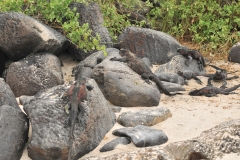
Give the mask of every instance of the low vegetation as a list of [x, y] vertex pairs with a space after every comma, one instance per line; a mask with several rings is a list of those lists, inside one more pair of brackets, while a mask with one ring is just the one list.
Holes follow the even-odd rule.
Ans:
[[[86, 52], [93, 49], [104, 50], [105, 48], [99, 44], [100, 40], [99, 35], [92, 35], [90, 30], [88, 24], [79, 25], [78, 20], [79, 14], [77, 14], [75, 9], [72, 10], [68, 7], [71, 2], [77, 2], [89, 4], [89, 2], [96, 2], [100, 7], [104, 17], [105, 22], [104, 24], [108, 29], [113, 39], [115, 41], [123, 29], [131, 25], [150, 28], [168, 33], [176, 38], [182, 43], [190, 46], [203, 52], [205, 56], [212, 56], [216, 58], [225, 58], [230, 47], [237, 42], [240, 36], [240, 9], [240, 3], [236, 0], [215, 0], [211, 1], [191, 0], [167, 0], [146, 0], [145, 2], [138, 0], [134, 0], [130, 1], [126, 0], [63, 0], [8, 0], [2, 0], [0, 3], [0, 11], [14, 11], [23, 13], [34, 17], [55, 28], [60, 28], [68, 38], [80, 48], [86, 51]], [[132, 14], [135, 15], [139, 14], [144, 16], [148, 20], [135, 20], [131, 18]]]

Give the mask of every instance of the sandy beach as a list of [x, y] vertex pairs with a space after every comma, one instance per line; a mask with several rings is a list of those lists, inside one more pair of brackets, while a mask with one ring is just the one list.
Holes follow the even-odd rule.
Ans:
[[[193, 97], [188, 95], [188, 92], [194, 89], [199, 89], [206, 86], [207, 82], [207, 77], [198, 77], [203, 81], [203, 85], [199, 85], [195, 80], [190, 80], [188, 86], [183, 86], [187, 89], [182, 95], [178, 95], [171, 97], [162, 94], [160, 102], [158, 106], [146, 107], [122, 107], [121, 113], [116, 113], [117, 118], [122, 112], [131, 111], [135, 111], [145, 109], [160, 107], [164, 107], [168, 108], [172, 112], [172, 116], [166, 120], [151, 127], [156, 129], [160, 129], [165, 132], [169, 139], [169, 141], [163, 145], [173, 142], [186, 140], [194, 138], [200, 135], [202, 131], [204, 131], [224, 122], [240, 118], [240, 99], [239, 95], [240, 93], [240, 89], [236, 90], [238, 94], [224, 95], [219, 95], [215, 97]], [[110, 131], [106, 134], [104, 138], [98, 146], [98, 147], [80, 159], [82, 159], [91, 156], [96, 156], [101, 157], [111, 155], [117, 153], [135, 150], [139, 149], [131, 143], [128, 145], [118, 145], [115, 150], [101, 153], [99, 150], [103, 145], [116, 138], [116, 136], [112, 135], [112, 131], [119, 128], [124, 127], [116, 123]], [[64, 66], [62, 68], [63, 73], [65, 81], [72, 81], [71, 73], [72, 67], [76, 65], [78, 62], [73, 60], [71, 56], [63, 54], [59, 57], [63, 62]], [[229, 62], [221, 60], [210, 63], [228, 70], [229, 72], [234, 71], [239, 71], [232, 75], [238, 75], [240, 78], [240, 64], [234, 63]], [[240, 156], [237, 154], [230, 154], [222, 157], [222, 159], [228, 160], [233, 159], [240, 159]], [[226, 82], [228, 82], [227, 86], [230, 87], [240, 83], [240, 79], [235, 79]], [[27, 154], [27, 149], [25, 148], [23, 155], [21, 160], [30, 160]], [[214, 73], [216, 70], [208, 66], [206, 69], [207, 73]], [[213, 86], [221, 86], [222, 83], [213, 82]], [[153, 66], [153, 70], [155, 70], [157, 66]], [[114, 105], [108, 103], [112, 106]]]

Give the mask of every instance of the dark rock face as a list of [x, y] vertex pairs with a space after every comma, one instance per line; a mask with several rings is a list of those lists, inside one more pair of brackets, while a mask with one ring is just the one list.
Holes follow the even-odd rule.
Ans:
[[5, 64], [6, 58], [4, 53], [0, 50], [0, 77], [1, 77], [3, 73], [5, 68]]
[[228, 59], [231, 63], [232, 62], [240, 63], [240, 43], [239, 42], [235, 44], [230, 50], [228, 55]]
[[12, 91], [7, 83], [5, 83], [4, 79], [0, 78], [0, 106], [5, 105], [11, 106], [12, 107], [17, 110], [21, 111], [21, 109], [19, 107], [15, 97]]
[[4, 12], [0, 14], [0, 49], [13, 61], [17, 61], [25, 57], [31, 53], [45, 52], [49, 52], [58, 55], [62, 51], [66, 49], [69, 43], [67, 39], [59, 33], [53, 29], [28, 16], [24, 15], [20, 13], [12, 12]]
[[129, 138], [125, 137], [121, 137], [117, 138], [104, 145], [100, 150], [100, 152], [105, 152], [110, 151], [115, 149], [115, 148], [118, 144], [122, 144], [126, 145], [131, 143], [131, 140]]
[[[88, 5], [81, 3], [72, 3], [70, 6], [70, 8], [76, 8], [77, 10], [76, 12], [80, 14], [80, 16], [78, 20], [81, 25], [85, 24], [83, 23], [87, 23], [89, 24], [89, 28], [92, 30], [92, 34], [94, 35], [98, 34], [100, 36], [101, 40], [100, 44], [103, 45], [105, 45], [107, 47], [112, 47], [112, 43], [113, 43], [111, 38], [109, 32], [105, 26], [103, 25], [104, 21], [100, 8], [97, 3], [91, 3]], [[77, 60], [83, 60], [89, 53], [88, 54], [83, 51], [80, 49], [76, 48], [76, 46], [72, 45], [71, 44], [70, 51]]]
[[114, 50], [113, 52], [109, 52], [108, 56], [103, 60], [103, 62], [95, 66], [93, 70], [92, 76], [96, 81], [100, 87], [103, 92], [106, 99], [115, 105], [118, 106], [132, 107], [137, 106], [155, 106], [159, 104], [160, 97], [160, 93], [155, 83], [149, 84], [142, 80], [141, 76], [136, 73], [123, 63], [115, 61], [108, 60], [113, 57], [121, 57], [118, 52], [119, 51]]
[[194, 72], [206, 72], [204, 71], [200, 71], [197, 61], [198, 60], [193, 59], [191, 63], [190, 63], [188, 67], [185, 63], [186, 58], [184, 56], [178, 55], [176, 56], [174, 56], [171, 60], [171, 61], [165, 64], [159, 66], [157, 70], [156, 69], [155, 74], [161, 74], [161, 72], [177, 73], [178, 71], [191, 70]]
[[61, 69], [61, 65], [59, 60], [55, 55], [48, 53], [40, 53], [38, 54], [33, 54], [17, 62], [12, 63], [9, 67], [6, 78], [6, 81], [14, 93], [16, 97], [18, 97], [22, 95], [30, 95], [28, 96], [34, 95], [39, 91], [46, 88], [50, 88], [54, 86], [59, 85], [64, 83], [63, 79], [63, 75]]
[[150, 29], [134, 27], [127, 27], [123, 32], [118, 38], [119, 48], [129, 49], [132, 52], [136, 54], [140, 57], [146, 57], [150, 59], [153, 63], [163, 64], [169, 61], [173, 56], [177, 54], [176, 52], [177, 48], [181, 47], [180, 43], [174, 38], [168, 34]]
[[169, 109], [165, 108], [159, 108], [155, 109], [147, 109], [138, 111], [126, 112], [122, 113], [117, 120], [117, 122], [125, 127], [133, 127], [138, 125], [151, 126], [161, 122], [165, 120], [170, 117], [171, 117], [171, 113]]
[[28, 128], [27, 119], [26, 115], [22, 112], [16, 109], [15, 109], [11, 106], [6, 105], [2, 105], [1, 107], [0, 105], [0, 136], [0, 142], [1, 140], [0, 148], [1, 152], [0, 153], [0, 159], [5, 160], [18, 160], [22, 157], [23, 150], [28, 139]]
[[4, 81], [4, 80], [0, 78], [0, 136], [0, 152], [0, 159], [5, 160], [18, 160], [21, 158], [25, 144], [27, 143], [28, 137], [28, 121], [26, 116], [21, 110], [19, 107], [14, 95], [9, 87]]
[[91, 52], [89, 53], [86, 52], [82, 49], [78, 48], [78, 46], [72, 43], [71, 42], [68, 48], [68, 50], [71, 54], [77, 61], [81, 61], [85, 59], [85, 58], [91, 54]]
[[151, 128], [146, 126], [140, 125], [137, 126], [132, 128], [124, 128], [118, 129], [113, 131], [113, 135], [124, 137], [128, 137], [131, 138], [132, 141], [136, 147], [146, 147], [151, 146], [160, 145], [167, 142], [168, 140], [168, 138], [164, 132], [160, 130], [154, 129]]
[[[67, 90], [69, 86], [60, 85], [40, 92], [35, 95], [36, 99], [24, 106], [24, 109], [29, 117], [31, 121], [33, 130], [32, 134], [32, 138], [30, 142], [28, 151], [29, 157], [35, 160], [60, 159], [67, 159], [68, 151], [69, 135], [69, 131], [70, 127], [65, 127], [66, 120], [68, 119], [68, 115], [63, 111], [68, 101], [63, 99], [62, 96]], [[115, 115], [111, 109], [108, 105], [106, 100], [94, 80], [88, 79], [86, 85], [90, 85], [94, 87], [91, 91], [87, 91], [87, 100], [82, 103], [83, 106], [86, 112], [86, 116], [82, 117], [84, 122], [86, 122], [84, 127], [78, 123], [76, 123], [74, 131], [74, 136], [75, 138], [73, 144], [72, 156], [74, 160], [78, 159], [92, 150], [98, 145], [105, 135], [111, 128], [115, 123]]]

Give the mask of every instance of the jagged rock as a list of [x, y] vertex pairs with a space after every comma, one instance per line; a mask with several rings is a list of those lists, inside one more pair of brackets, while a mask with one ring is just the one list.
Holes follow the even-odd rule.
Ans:
[[240, 151], [240, 119], [229, 121], [223, 123], [203, 132], [202, 132], [200, 136], [195, 138], [192, 140], [171, 143], [164, 147], [166, 151], [167, 151], [172, 155], [173, 155], [175, 159], [187, 160], [192, 159], [215, 159], [219, 157], [223, 156], [223, 154], [235, 153], [239, 153]]
[[109, 151], [114, 150], [117, 145], [120, 144], [126, 145], [131, 143], [131, 140], [129, 138], [125, 137], [121, 137], [117, 138], [109, 142], [103, 146], [100, 150], [100, 152], [105, 152]]
[[96, 156], [96, 157], [94, 156], [81, 159], [82, 160], [177, 160], [166, 151], [161, 147], [159, 146], [155, 147], [150, 147], [138, 149], [134, 151], [131, 151], [122, 153], [118, 153], [113, 155], [101, 157]]
[[171, 117], [171, 113], [169, 109], [165, 108], [158, 108], [154, 109], [146, 109], [137, 111], [125, 112], [122, 113], [117, 120], [117, 122], [125, 127], [133, 127], [139, 125], [151, 126], [161, 122], [165, 120], [169, 117]]
[[211, 147], [204, 143], [202, 143], [197, 140], [186, 140], [188, 141], [177, 142], [171, 143], [164, 147], [164, 149], [170, 153], [176, 160], [196, 160], [209, 159], [213, 159], [213, 153], [214, 153]]
[[211, 148], [215, 150], [215, 156], [217, 156], [230, 153], [240, 153], [240, 119], [236, 119], [238, 120], [234, 120], [226, 122], [225, 122], [210, 129], [201, 133], [201, 134], [197, 139]]
[[6, 81], [14, 93], [16, 97], [18, 97], [22, 95], [27, 95], [31, 96], [36, 94], [39, 91], [46, 88], [50, 88], [54, 86], [59, 85], [64, 83], [63, 76], [63, 74], [61, 70], [61, 65], [59, 59], [54, 55], [50, 53], [40, 53], [36, 54], [32, 54], [21, 60], [17, 62], [11, 63], [8, 70], [6, 78]]
[[170, 82], [172, 83], [176, 83], [182, 85], [186, 84], [186, 83], [183, 77], [182, 77], [176, 73], [161, 72], [159, 73], [155, 73], [156, 76], [162, 81]]
[[0, 49], [13, 61], [17, 61], [23, 58], [32, 53], [45, 52], [49, 52], [58, 55], [62, 51], [66, 49], [69, 43], [69, 41], [62, 35], [60, 33], [36, 20], [33, 18], [23, 14], [15, 12], [2, 12], [0, 15]]
[[153, 63], [163, 64], [169, 61], [173, 56], [177, 54], [177, 48], [181, 48], [181, 44], [174, 38], [168, 34], [158, 31], [150, 29], [145, 28], [131, 27], [127, 27], [118, 38], [117, 42], [119, 43], [118, 48], [121, 48], [128, 49], [140, 57], [146, 57], [150, 59]]
[[[102, 51], [97, 51], [99, 52], [95, 52], [91, 54], [91, 55], [87, 57], [77, 65], [78, 66], [73, 67], [72, 73], [75, 78], [76, 81], [78, 78], [83, 76], [91, 78], [93, 70], [94, 67], [98, 64], [102, 62], [102, 61], [99, 60], [103, 60], [105, 57]], [[114, 48], [108, 48], [106, 49], [107, 53], [108, 54], [112, 54], [110, 53], [115, 51], [118, 52], [118, 50]], [[91, 67], [84, 67], [84, 65], [93, 66]]]
[[160, 145], [167, 142], [168, 141], [168, 137], [166, 135], [162, 130], [154, 129], [151, 128], [146, 126], [141, 125], [137, 125], [137, 126], [129, 128], [124, 128], [118, 129], [113, 131], [113, 135], [123, 137], [129, 137], [132, 141], [136, 147], [146, 147], [151, 146]]
[[231, 63], [232, 62], [240, 63], [240, 42], [239, 42], [234, 45], [233, 46], [230, 50], [228, 54], [228, 59]]
[[23, 152], [24, 147], [27, 142], [28, 138], [28, 121], [26, 116], [21, 110], [19, 107], [15, 97], [9, 86], [8, 86], [2, 78], [0, 78], [0, 136], [0, 152], [0, 159], [5, 160], [19, 160]]
[[123, 63], [116, 61], [111, 61], [108, 59], [115, 57], [121, 58], [118, 50], [113, 50], [111, 53], [110, 51], [108, 55], [103, 61], [103, 62], [95, 66], [93, 70], [92, 76], [96, 81], [104, 94], [107, 100], [108, 100], [115, 105], [120, 106], [130, 107], [139, 106], [155, 106], [159, 104], [160, 97], [160, 93], [155, 83], [147, 84], [141, 77], [141, 76], [136, 73]]
[[[113, 42], [112, 41], [111, 37], [108, 30], [107, 29], [103, 24], [104, 22], [103, 16], [101, 12], [100, 8], [97, 3], [89, 3], [88, 5], [81, 3], [80, 3], [75, 2], [70, 4], [70, 8], [76, 8], [76, 12], [80, 15], [78, 20], [81, 26], [82, 25], [85, 23], [88, 23], [89, 27], [92, 31], [93, 36], [94, 35], [98, 34], [99, 35], [101, 40], [100, 43], [101, 45], [105, 45], [107, 47], [112, 47]], [[81, 61], [82, 60], [87, 56], [93, 52], [87, 53], [86, 53], [82, 50], [77, 48], [75, 45], [71, 45], [69, 49], [69, 50], [71, 53], [76, 59]]]
[[204, 71], [200, 71], [199, 66], [197, 60], [193, 59], [191, 63], [190, 63], [188, 67], [185, 63], [186, 58], [185, 57], [180, 55], [177, 55], [175, 56], [167, 63], [159, 66], [155, 72], [155, 74], [161, 74], [162, 72], [177, 73], [179, 71], [187, 70], [191, 70], [195, 72], [206, 72]]
[[[35, 95], [36, 99], [32, 101], [26, 105], [24, 105], [24, 109], [31, 121], [32, 127], [32, 137], [29, 143], [28, 149], [28, 153], [29, 157], [35, 160], [60, 159], [67, 159], [68, 151], [69, 135], [69, 131], [70, 127], [65, 127], [66, 120], [68, 119], [68, 115], [64, 111], [65, 106], [68, 102], [68, 100], [62, 98], [62, 96], [67, 90], [69, 86], [60, 85], [40, 92]], [[103, 95], [98, 87], [96, 83], [93, 79], [87, 79], [86, 85], [90, 85], [94, 88], [90, 91], [87, 90], [87, 100], [82, 103], [86, 113], [82, 120], [85, 122], [83, 126], [78, 123], [76, 123], [74, 131], [74, 138], [72, 154], [73, 160], [78, 159], [92, 150], [99, 144], [106, 134], [111, 128], [115, 123], [115, 115], [112, 111]]]

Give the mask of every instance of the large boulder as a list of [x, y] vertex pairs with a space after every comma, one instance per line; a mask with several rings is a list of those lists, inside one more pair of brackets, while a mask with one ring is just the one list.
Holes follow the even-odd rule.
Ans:
[[11, 106], [15, 108], [14, 109], [21, 111], [21, 109], [19, 107], [15, 97], [12, 91], [7, 83], [5, 83], [4, 79], [0, 78], [0, 106], [5, 105]]
[[0, 79], [0, 133], [0, 152], [0, 159], [3, 160], [18, 160], [22, 157], [23, 150], [28, 139], [28, 120], [26, 116], [21, 110], [19, 107], [14, 95], [9, 87], [4, 81], [3, 79]]
[[69, 41], [62, 35], [60, 33], [36, 20], [33, 18], [23, 14], [14, 12], [2, 12], [0, 15], [0, 49], [13, 61], [17, 61], [23, 58], [32, 53], [43, 52], [49, 52], [57, 55], [68, 47]]
[[5, 69], [6, 56], [0, 49], [0, 78], [2, 76], [3, 72]]
[[[88, 23], [89, 27], [92, 31], [92, 35], [94, 35], [94, 36], [98, 34], [101, 40], [100, 39], [100, 44], [103, 45], [105, 45], [107, 47], [112, 47], [113, 42], [112, 41], [111, 37], [108, 30], [107, 29], [104, 25], [104, 21], [103, 16], [101, 12], [100, 8], [97, 3], [90, 3], [87, 5], [83, 3], [81, 3], [75, 2], [70, 4], [70, 8], [76, 8], [76, 12], [80, 15], [78, 20], [81, 26], [82, 25], [85, 23]], [[79, 49], [76, 45], [72, 44], [71, 44], [69, 48], [69, 50], [77, 60], [83, 60], [87, 55], [88, 57], [89, 53], [85, 53], [82, 49]]]
[[115, 105], [120, 106], [130, 107], [139, 106], [155, 106], [159, 104], [160, 97], [160, 93], [155, 83], [149, 84], [144, 81], [141, 76], [136, 73], [123, 63], [116, 61], [110, 61], [110, 58], [117, 57], [121, 57], [118, 50], [112, 50], [108, 55], [103, 61], [103, 62], [95, 66], [93, 70], [92, 76], [96, 81], [103, 92], [107, 100], [108, 100]]
[[151, 128], [147, 126], [139, 125], [138, 125], [134, 127], [122, 128], [118, 129], [113, 131], [113, 135], [123, 137], [128, 137], [132, 140], [133, 144], [137, 147], [146, 147], [151, 146], [160, 145], [167, 142], [168, 140], [168, 138], [166, 134], [161, 130]]
[[58, 58], [54, 55], [50, 53], [40, 53], [36, 54], [32, 54], [21, 60], [17, 62], [11, 63], [8, 70], [6, 78], [6, 81], [14, 93], [16, 97], [18, 97], [22, 95], [30, 95], [28, 96], [34, 95], [39, 91], [46, 88], [50, 88], [54, 86], [59, 85], [64, 83], [63, 76], [63, 74], [61, 70], [61, 64]]
[[0, 106], [0, 136], [0, 142], [1, 140], [0, 148], [1, 152], [0, 153], [0, 159], [3, 160], [18, 160], [21, 158], [23, 151], [24, 147], [28, 140], [28, 127], [27, 118], [25, 114], [23, 112], [13, 108], [12, 106], [5, 105], [1, 105], [3, 106]]
[[165, 108], [158, 108], [154, 109], [146, 109], [137, 111], [125, 112], [122, 113], [117, 120], [117, 122], [125, 127], [134, 127], [138, 125], [152, 126], [165, 120], [171, 117], [171, 113], [169, 109]]
[[[62, 159], [67, 159], [69, 146], [69, 133], [70, 127], [66, 127], [66, 122], [69, 116], [65, 113], [64, 109], [69, 100], [62, 97], [69, 87], [65, 85], [61, 85], [40, 92], [36, 94], [35, 99], [30, 101], [28, 104], [24, 105], [24, 109], [29, 117], [32, 125], [32, 137], [29, 143], [28, 149], [28, 153], [29, 157], [35, 160]], [[85, 125], [83, 126], [78, 123], [76, 123], [74, 131], [74, 137], [72, 151], [72, 159], [75, 160], [81, 157], [97, 147], [106, 134], [111, 128], [115, 123], [115, 115], [112, 111], [103, 95], [98, 87], [96, 83], [93, 79], [87, 79], [86, 85], [90, 85], [94, 88], [90, 91], [87, 90], [87, 98], [82, 104], [86, 112], [85, 116], [81, 117]]]
[[228, 54], [228, 59], [231, 63], [232, 62], [240, 63], [240, 42], [239, 42], [234, 45], [233, 46], [230, 50]]
[[140, 57], [146, 57], [150, 59], [153, 63], [162, 64], [163, 64], [169, 61], [173, 56], [177, 54], [177, 48], [181, 48], [181, 44], [174, 38], [168, 34], [158, 31], [150, 29], [145, 28], [131, 27], [127, 27], [118, 38], [118, 43], [119, 43], [117, 47], [127, 49], [134, 53]]

